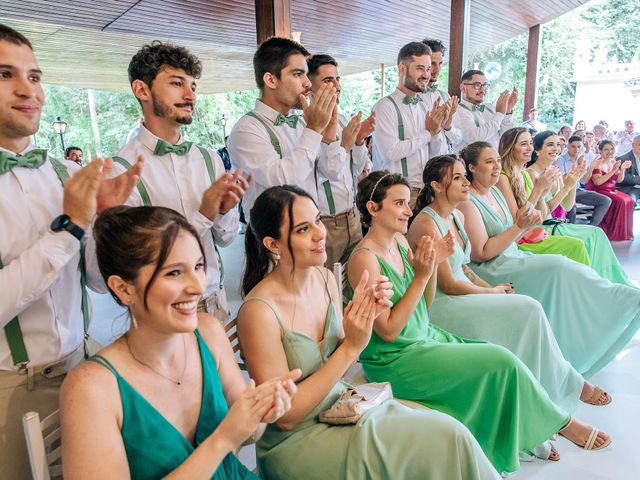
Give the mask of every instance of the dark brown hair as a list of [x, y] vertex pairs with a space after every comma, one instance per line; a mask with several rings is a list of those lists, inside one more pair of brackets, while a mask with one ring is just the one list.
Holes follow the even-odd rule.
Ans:
[[132, 58], [129, 64], [128, 70], [129, 80], [131, 84], [136, 80], [140, 80], [150, 87], [160, 71], [165, 67], [169, 67], [182, 69], [189, 75], [196, 79], [200, 78], [202, 70], [202, 65], [199, 59], [184, 47], [174, 45], [170, 43], [163, 43], [157, 40], [143, 46]]
[[414, 218], [420, 211], [435, 200], [435, 192], [430, 183], [434, 181], [439, 183], [446, 182], [445, 195], [447, 195], [446, 191], [451, 183], [453, 168], [456, 162], [461, 161], [456, 155], [440, 155], [432, 158], [426, 163], [422, 176], [423, 186], [416, 200], [416, 205], [414, 211]]
[[[98, 264], [102, 276], [106, 284], [109, 276], [116, 275], [133, 284], [138, 278], [140, 270], [147, 265], [155, 264], [155, 269], [144, 290], [144, 306], [148, 309], [147, 294], [171, 251], [176, 239], [181, 231], [186, 231], [195, 238], [204, 258], [204, 251], [196, 230], [181, 214], [168, 208], [160, 207], [138, 207], [119, 206], [108, 209], [99, 215], [94, 226], [94, 234]], [[109, 288], [111, 294], [118, 304], [123, 305], [113, 291]]]
[[24, 45], [28, 46], [32, 51], [33, 49], [31, 42], [23, 35], [9, 26], [0, 23], [0, 41], [7, 41], [15, 44], [19, 46]]
[[372, 217], [367, 208], [367, 204], [370, 200], [375, 203], [379, 204], [386, 198], [387, 192], [393, 185], [404, 185], [410, 189], [409, 183], [406, 178], [399, 174], [392, 174], [386, 171], [376, 171], [372, 172], [358, 183], [356, 198], [356, 205], [360, 213], [361, 221], [365, 226], [370, 227], [371, 223]]
[[470, 144], [463, 148], [459, 153], [460, 156], [464, 161], [467, 172], [467, 178], [471, 181], [473, 180], [473, 176], [470, 170], [470, 165], [477, 166], [478, 158], [481, 152], [486, 148], [493, 148], [492, 145], [487, 142], [483, 141], [478, 141]]
[[261, 91], [264, 87], [264, 74], [268, 72], [272, 74], [279, 79], [282, 71], [288, 64], [290, 55], [301, 54], [306, 58], [310, 54], [303, 45], [290, 39], [279, 37], [271, 37], [261, 43], [255, 53], [253, 59], [254, 73], [257, 86]]
[[271, 270], [276, 265], [272, 255], [262, 242], [265, 237], [271, 237], [277, 240], [281, 238], [282, 230], [286, 218], [288, 214], [289, 228], [288, 248], [295, 266], [295, 259], [291, 247], [290, 236], [294, 226], [293, 211], [293, 205], [296, 199], [304, 197], [314, 200], [305, 190], [293, 185], [283, 185], [268, 188], [258, 196], [250, 212], [250, 222], [245, 233], [245, 267], [242, 278], [241, 287], [243, 297], [251, 291]]

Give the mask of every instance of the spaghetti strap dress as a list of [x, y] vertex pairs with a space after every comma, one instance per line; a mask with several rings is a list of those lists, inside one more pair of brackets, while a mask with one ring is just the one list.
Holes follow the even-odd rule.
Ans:
[[[117, 380], [122, 402], [123, 418], [121, 432], [132, 480], [156, 480], [164, 477], [177, 468], [194, 452], [195, 448], [208, 438], [217, 427], [227, 413], [228, 409], [213, 355], [196, 329], [203, 375], [202, 402], [193, 445], [151, 404], [123, 378], [107, 359], [99, 355], [93, 356], [89, 360], [97, 363], [111, 371]], [[230, 453], [224, 459], [210, 480], [251, 480], [260, 478], [245, 467], [234, 454]]]
[[[453, 416], [467, 426], [476, 438], [487, 456], [499, 472], [513, 472], [519, 469], [519, 452], [533, 450], [561, 429], [570, 419], [569, 414], [551, 401], [544, 389], [520, 360], [504, 347], [480, 341], [466, 340], [445, 331], [430, 322], [424, 297], [421, 297], [414, 311], [399, 335], [391, 342], [384, 341], [374, 330], [370, 341], [361, 354], [360, 360], [368, 380], [378, 382], [389, 381], [397, 398], [411, 400]], [[404, 273], [400, 272], [376, 255], [382, 273], [393, 285], [392, 303], [398, 304], [414, 277], [414, 271], [408, 260], [407, 251], [398, 243], [398, 248], [403, 259]]]
[[[303, 479], [310, 480], [345, 479], [351, 480], [434, 479], [460, 480], [471, 479], [500, 479], [498, 473], [492, 466], [471, 434], [460, 422], [440, 412], [410, 408], [392, 400], [367, 411], [355, 425], [334, 426], [318, 422], [318, 415], [332, 405], [349, 385], [342, 381], [334, 385], [330, 392], [293, 430], [285, 431], [269, 424], [265, 433], [257, 445], [259, 471], [265, 478], [279, 480]], [[282, 342], [289, 368], [300, 368], [303, 373], [300, 382], [321, 368], [338, 346], [341, 332], [340, 320], [334, 304], [331, 300], [327, 309], [323, 339], [319, 343], [302, 333], [287, 328], [268, 299], [252, 296], [244, 301], [260, 301], [272, 310], [282, 330]]]
[[[516, 292], [533, 297], [542, 304], [557, 341], [565, 357], [579, 373], [588, 378], [606, 366], [625, 346], [633, 337], [640, 327], [640, 290], [626, 285], [615, 284], [600, 276], [591, 268], [560, 255], [546, 254], [534, 254], [520, 250], [514, 242], [500, 254], [488, 261], [480, 263], [471, 262], [469, 266], [481, 277], [492, 284], [513, 282]], [[513, 221], [503, 195], [495, 186], [489, 190], [503, 211], [504, 217], [472, 192], [469, 199], [479, 210], [489, 237], [496, 236], [510, 227]]]
[[[444, 329], [460, 337], [482, 340], [506, 347], [525, 364], [546, 390], [552, 401], [570, 413], [577, 407], [584, 382], [582, 377], [563, 356], [540, 303], [529, 296], [518, 294], [477, 294], [451, 295], [444, 293], [438, 286], [434, 300], [428, 310], [432, 322]], [[464, 251], [456, 240], [453, 254], [448, 259], [455, 280], [471, 283], [463, 271], [463, 265], [470, 263], [470, 244], [461, 219], [454, 210], [453, 219], [464, 245]], [[440, 233], [444, 236], [450, 230], [447, 221], [431, 208], [426, 206], [420, 213], [428, 215], [433, 218]]]
[[[603, 229], [597, 226], [566, 223], [559, 223], [555, 225], [547, 225], [543, 226], [549, 235], [545, 240], [556, 237], [563, 238], [567, 237], [580, 240], [584, 243], [588, 257], [588, 264], [601, 276], [613, 282], [635, 287], [629, 280], [627, 275], [616, 256], [609, 240]], [[533, 189], [533, 182], [528, 172], [523, 170], [522, 175], [524, 180], [526, 196], [530, 196]], [[530, 251], [534, 253], [564, 253], [551, 248], [545, 251], [537, 251], [533, 244], [518, 245], [521, 250]], [[547, 202], [553, 195], [549, 192], [546, 197]], [[566, 255], [570, 258], [579, 261], [575, 258]]]

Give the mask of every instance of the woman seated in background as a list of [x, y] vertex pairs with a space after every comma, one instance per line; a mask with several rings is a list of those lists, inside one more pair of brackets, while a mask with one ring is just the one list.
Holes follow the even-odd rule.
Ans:
[[626, 170], [632, 165], [629, 160], [623, 162], [615, 159], [615, 145], [609, 140], [604, 140], [599, 143], [600, 158], [593, 161], [585, 179], [587, 189], [605, 195], [610, 198], [612, 202], [600, 225], [610, 240], [615, 241], [633, 239], [633, 215], [635, 203], [631, 197], [615, 188], [615, 184], [624, 180]]
[[464, 163], [452, 155], [432, 157], [426, 165], [423, 174], [424, 186], [417, 199], [416, 214], [409, 229], [408, 238], [411, 248], [416, 251], [420, 237], [434, 232], [434, 241], [438, 242], [442, 238], [453, 237], [454, 251], [447, 262], [442, 262], [437, 269], [437, 287], [435, 299], [428, 307], [430, 319], [439, 326], [456, 335], [491, 342], [505, 347], [522, 360], [540, 382], [553, 402], [572, 413], [580, 400], [593, 405], [607, 405], [612, 399], [605, 392], [585, 381], [563, 356], [540, 303], [529, 296], [518, 294], [509, 283], [492, 286], [469, 269], [471, 245], [464, 228], [464, 218], [457, 208], [460, 203], [468, 200], [470, 183], [467, 179]]
[[607, 435], [575, 419], [551, 401], [545, 391], [522, 362], [504, 347], [474, 340], [465, 340], [449, 333], [430, 323], [425, 302], [434, 294], [436, 265], [451, 253], [450, 237], [435, 243], [430, 236], [422, 236], [414, 253], [404, 237], [412, 214], [409, 204], [410, 190], [406, 177], [378, 170], [359, 182], [356, 202], [362, 219], [370, 228], [348, 263], [349, 285], [357, 284], [366, 270], [374, 279], [381, 274], [387, 277], [393, 285], [393, 307], [380, 312], [375, 320], [371, 340], [359, 356], [365, 372], [370, 381], [389, 381], [398, 397], [414, 401], [449, 414], [463, 423], [470, 429], [497, 470], [501, 472], [513, 472], [519, 468], [520, 451], [533, 450], [541, 458], [559, 459], [554, 449], [536, 448], [558, 431], [575, 443], [588, 449], [605, 447], [611, 440]]
[[626, 285], [612, 283], [600, 276], [591, 268], [560, 255], [537, 255], [518, 250], [515, 242], [530, 225], [523, 224], [523, 217], [527, 217], [530, 204], [519, 208], [514, 221], [504, 197], [496, 186], [501, 166], [499, 154], [487, 142], [474, 142], [461, 151], [471, 183], [470, 201], [462, 202], [458, 207], [464, 215], [466, 231], [471, 245], [471, 269], [490, 284], [512, 283], [518, 293], [529, 295], [541, 303], [565, 358], [587, 379], [602, 368], [628, 343], [640, 326], [640, 290]]
[[[543, 217], [550, 219], [549, 212], [562, 203], [568, 210], [575, 203], [576, 179], [583, 174], [584, 166], [576, 162], [564, 179], [557, 179], [554, 187], [553, 181], [550, 186], [551, 190], [544, 191], [550, 176], [556, 169], [553, 165], [559, 151], [558, 136], [550, 131], [541, 132], [532, 140], [529, 133], [520, 128], [514, 128], [505, 132], [500, 139], [499, 152], [502, 163], [502, 173], [497, 185], [507, 202], [512, 217], [528, 201], [532, 203], [543, 213]], [[594, 226], [550, 222], [544, 228], [550, 236], [541, 243], [520, 244], [520, 249], [537, 253], [564, 253], [553, 244], [548, 247], [543, 246], [549, 239], [558, 236], [562, 240], [556, 241], [561, 247], [568, 238], [582, 241], [586, 249], [591, 267], [601, 276], [617, 283], [632, 285], [614, 253], [610, 243], [602, 229]], [[528, 162], [530, 166], [527, 170], [522, 169]], [[529, 163], [533, 156], [533, 164]]]
[[185, 218], [173, 210], [159, 207], [116, 207], [101, 213], [94, 225], [99, 269], [116, 302], [128, 308], [132, 326], [126, 334], [71, 372], [63, 384], [61, 395], [62, 451], [64, 479], [111, 479], [208, 478], [220, 480], [257, 478], [233, 454], [245, 441], [259, 438], [267, 423], [273, 423], [289, 410], [299, 371], [285, 372], [256, 387], [252, 380], [246, 385], [224, 331], [219, 322], [209, 315], [196, 311], [206, 283], [203, 250], [197, 233]]
[[291, 409], [267, 430], [257, 446], [259, 470], [267, 479], [427, 479], [495, 479], [499, 477], [468, 430], [460, 423], [445, 414], [420, 408], [411, 408], [392, 400], [370, 409], [353, 424], [335, 426], [319, 422], [318, 414], [330, 408], [348, 386], [341, 380], [370, 339], [374, 318], [388, 307], [391, 290], [386, 277], [363, 272], [354, 297], [342, 315], [341, 300], [334, 278], [324, 266], [326, 255], [324, 245], [326, 234], [317, 206], [308, 194], [297, 187], [286, 185], [268, 188], [257, 198], [250, 215], [251, 221], [245, 237], [246, 263], [242, 286], [245, 299], [238, 316], [238, 331], [249, 374], [259, 383], [286, 374], [292, 368], [302, 369], [302, 375]]

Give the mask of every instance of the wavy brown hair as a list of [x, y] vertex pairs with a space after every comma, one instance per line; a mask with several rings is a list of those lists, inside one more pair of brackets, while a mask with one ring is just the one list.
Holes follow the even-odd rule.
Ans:
[[528, 133], [528, 129], [521, 127], [516, 127], [508, 130], [501, 136], [498, 150], [502, 163], [502, 172], [508, 179], [518, 207], [519, 208], [525, 205], [528, 199], [525, 190], [525, 186], [521, 168], [517, 163], [514, 153], [514, 148], [517, 143], [520, 136], [524, 133]]

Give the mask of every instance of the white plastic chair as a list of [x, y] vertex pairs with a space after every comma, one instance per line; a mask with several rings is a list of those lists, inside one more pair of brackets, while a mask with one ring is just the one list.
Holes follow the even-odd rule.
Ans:
[[345, 294], [345, 287], [347, 283], [347, 271], [341, 263], [337, 262], [333, 266], [333, 274], [337, 284], [339, 294], [342, 300], [343, 307], [346, 306], [349, 301]]
[[61, 431], [59, 414], [59, 410], [56, 410], [40, 422], [40, 415], [36, 412], [32, 411], [25, 414], [22, 419], [23, 427], [28, 453], [32, 475], [34, 480], [49, 480], [62, 477], [61, 440]]

